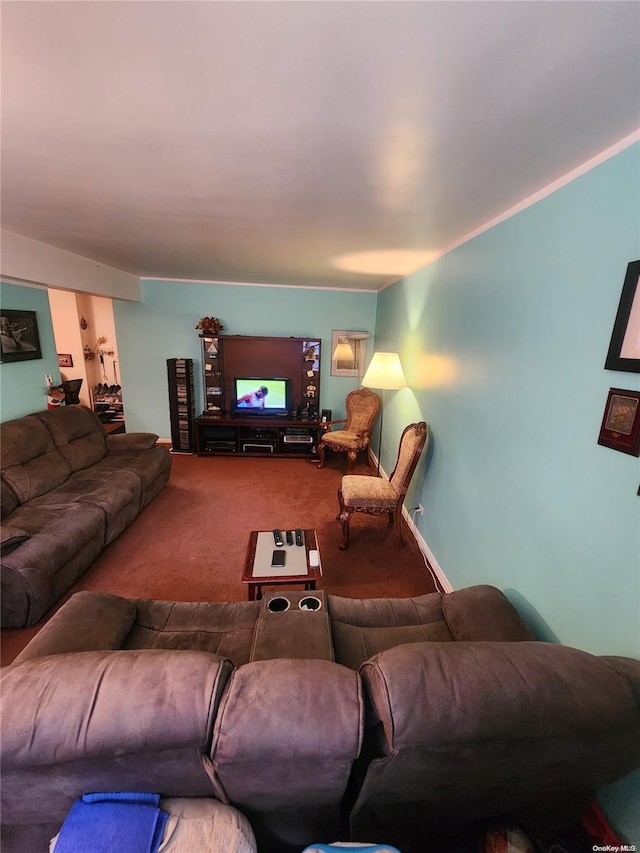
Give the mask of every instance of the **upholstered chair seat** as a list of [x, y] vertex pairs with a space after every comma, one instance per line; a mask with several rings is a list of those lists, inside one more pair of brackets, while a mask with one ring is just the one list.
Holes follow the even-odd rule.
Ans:
[[383, 511], [395, 510], [398, 497], [397, 493], [391, 482], [379, 477], [352, 475], [345, 475], [342, 480], [342, 494], [345, 505], [358, 509], [379, 509]]

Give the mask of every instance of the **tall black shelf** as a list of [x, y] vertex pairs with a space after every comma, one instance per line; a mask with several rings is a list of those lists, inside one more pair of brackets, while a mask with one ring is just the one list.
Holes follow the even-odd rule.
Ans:
[[172, 448], [174, 452], [192, 453], [195, 449], [195, 401], [193, 360], [180, 358], [167, 359], [167, 367], [170, 413]]

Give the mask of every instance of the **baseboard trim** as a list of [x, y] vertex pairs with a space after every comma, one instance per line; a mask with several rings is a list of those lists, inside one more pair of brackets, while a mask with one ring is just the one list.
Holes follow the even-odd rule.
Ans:
[[[403, 504], [402, 511], [402, 515], [413, 535], [420, 550], [423, 555], [427, 568], [433, 579], [436, 588], [445, 593], [451, 593], [454, 589], [452, 585], [425, 541], [410, 515], [405, 506]], [[389, 477], [381, 465], [379, 469], [381, 476], [388, 480]], [[377, 467], [378, 463], [377, 456], [372, 451], [372, 455]]]
[[426, 565], [434, 580], [435, 585], [441, 592], [448, 593], [453, 591], [453, 587], [412, 519], [406, 509], [403, 505], [402, 513], [403, 517], [407, 523], [425, 560]]

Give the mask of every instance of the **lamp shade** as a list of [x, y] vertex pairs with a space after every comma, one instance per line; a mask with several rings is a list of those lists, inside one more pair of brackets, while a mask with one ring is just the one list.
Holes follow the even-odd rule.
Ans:
[[383, 390], [387, 389], [391, 390], [407, 387], [407, 383], [403, 371], [398, 354], [387, 352], [375, 352], [368, 368], [362, 380], [362, 386]]
[[333, 355], [333, 359], [338, 362], [354, 362], [354, 353], [352, 348], [348, 342], [344, 341], [340, 341], [335, 348]]

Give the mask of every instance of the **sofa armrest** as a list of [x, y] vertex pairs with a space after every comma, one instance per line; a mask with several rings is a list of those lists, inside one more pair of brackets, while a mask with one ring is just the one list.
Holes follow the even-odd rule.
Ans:
[[535, 636], [503, 593], [495, 587], [488, 585], [476, 585], [442, 595], [442, 607], [444, 616], [455, 640], [468, 642], [483, 641], [504, 642], [534, 640]]
[[135, 602], [115, 595], [88, 591], [82, 591], [73, 595], [54, 615], [43, 627], [16, 658], [13, 665], [44, 656], [76, 652], [114, 650], [120, 649], [135, 621], [137, 610]]
[[136, 433], [131, 433], [108, 435], [106, 439], [106, 444], [108, 452], [137, 451], [142, 451], [154, 448], [159, 437], [156, 433], [138, 432]]

